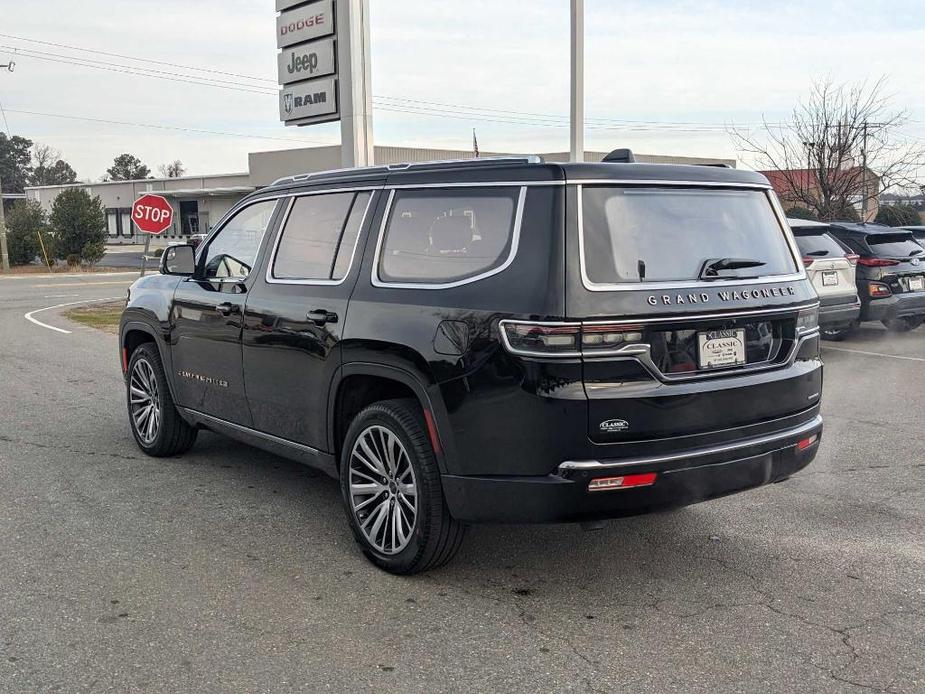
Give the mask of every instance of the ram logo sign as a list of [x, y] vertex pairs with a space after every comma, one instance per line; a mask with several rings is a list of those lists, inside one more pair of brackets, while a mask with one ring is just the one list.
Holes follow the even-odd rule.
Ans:
[[280, 118], [287, 123], [304, 119], [318, 119], [314, 122], [324, 122], [324, 120], [336, 120], [338, 110], [337, 105], [336, 80], [332, 77], [302, 82], [283, 88], [280, 93]]

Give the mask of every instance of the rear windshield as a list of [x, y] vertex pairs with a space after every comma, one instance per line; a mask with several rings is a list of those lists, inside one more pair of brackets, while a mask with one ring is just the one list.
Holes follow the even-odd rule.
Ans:
[[821, 230], [816, 230], [810, 231], [806, 230], [794, 229], [795, 238], [798, 247], [803, 256], [809, 257], [830, 258], [837, 258], [846, 256], [846, 250], [833, 237]]
[[876, 255], [883, 257], [904, 258], [916, 255], [922, 255], [923, 249], [921, 245], [917, 243], [912, 239], [910, 234], [883, 234], [879, 235], [868, 235], [866, 241]]
[[705, 266], [724, 259], [747, 260], [749, 266], [726, 269], [714, 274], [716, 279], [729, 279], [792, 274], [798, 270], [782, 229], [765, 192], [753, 190], [639, 188], [619, 188], [611, 186], [585, 186], [582, 195], [584, 258], [587, 276], [592, 283], [603, 284], [698, 280], [704, 272]]

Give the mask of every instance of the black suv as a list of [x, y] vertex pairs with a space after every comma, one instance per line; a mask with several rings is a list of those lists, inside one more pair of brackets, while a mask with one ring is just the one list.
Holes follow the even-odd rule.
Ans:
[[917, 242], [912, 231], [877, 224], [832, 222], [830, 226], [831, 232], [858, 255], [856, 280], [861, 301], [860, 321], [880, 321], [890, 330], [905, 331], [915, 329], [925, 321], [925, 248]]
[[139, 279], [131, 288], [119, 335], [132, 432], [142, 451], [157, 456], [178, 454], [192, 446], [198, 429], [206, 428], [315, 466], [339, 479], [349, 524], [367, 557], [389, 572], [410, 573], [439, 565], [454, 556], [468, 522], [596, 521], [693, 503], [784, 479], [812, 461], [821, 435], [818, 302], [776, 198], [762, 175], [723, 168], [626, 163], [562, 164], [517, 157], [365, 168], [285, 178], [247, 197], [227, 214], [197, 251], [180, 245], [165, 251], [160, 274]]

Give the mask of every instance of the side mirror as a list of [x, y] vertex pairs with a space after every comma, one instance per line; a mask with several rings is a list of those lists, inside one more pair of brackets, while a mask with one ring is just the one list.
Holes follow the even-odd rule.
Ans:
[[195, 252], [193, 246], [189, 245], [177, 245], [175, 246], [170, 246], [165, 249], [160, 262], [160, 273], [167, 275], [192, 276], [195, 271]]

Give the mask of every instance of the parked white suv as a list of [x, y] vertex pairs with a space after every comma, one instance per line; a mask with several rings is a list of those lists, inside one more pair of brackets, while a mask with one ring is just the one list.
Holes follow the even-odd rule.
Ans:
[[803, 259], [807, 274], [820, 299], [819, 325], [822, 338], [836, 340], [844, 339], [855, 326], [860, 313], [860, 301], [857, 293], [856, 278], [856, 268], [858, 256], [829, 233], [829, 225], [825, 223], [798, 219], [788, 219]]

